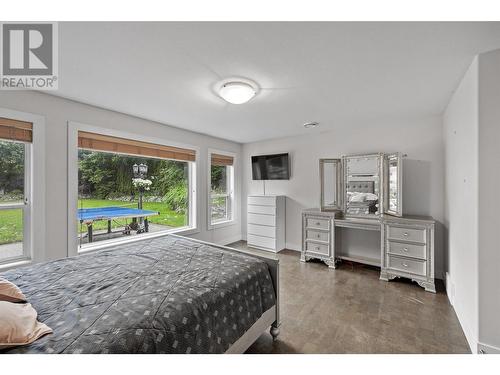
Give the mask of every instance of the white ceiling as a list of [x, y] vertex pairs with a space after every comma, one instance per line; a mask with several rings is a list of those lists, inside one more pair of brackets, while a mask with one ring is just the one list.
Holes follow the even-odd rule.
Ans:
[[[453, 90], [476, 54], [500, 47], [500, 23], [299, 23], [59, 23], [59, 90], [56, 95], [175, 126], [243, 143], [266, 139], [307, 133], [391, 118], [401, 119], [437, 115], [442, 113]], [[231, 105], [216, 96], [212, 88], [219, 80], [233, 76], [247, 77], [257, 82], [262, 89], [254, 99], [244, 105]], [[302, 124], [309, 121], [320, 121], [320, 129], [304, 129]]]

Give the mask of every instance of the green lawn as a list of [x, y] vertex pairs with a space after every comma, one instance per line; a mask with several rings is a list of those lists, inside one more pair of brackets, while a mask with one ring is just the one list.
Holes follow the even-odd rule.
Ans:
[[22, 209], [9, 209], [7, 210], [0, 210], [0, 245], [3, 244], [18, 242], [22, 241], [23, 235], [22, 213]]
[[[12, 243], [22, 241], [22, 209], [10, 209], [8, 210], [0, 210], [0, 244]], [[142, 209], [157, 211], [161, 214], [157, 216], [153, 216], [148, 219], [150, 223], [172, 227], [179, 227], [187, 225], [187, 219], [185, 214], [176, 212], [169, 209], [165, 203], [157, 202], [145, 202]], [[78, 204], [78, 208], [88, 208], [110, 206], [121, 206], [128, 205], [125, 207], [137, 208], [137, 203], [128, 204], [122, 201], [90, 199], [81, 199]], [[121, 228], [132, 220], [127, 219], [112, 221], [112, 228]], [[107, 221], [98, 221], [93, 224], [93, 230], [107, 229]], [[78, 225], [79, 232], [87, 232], [86, 225]]]

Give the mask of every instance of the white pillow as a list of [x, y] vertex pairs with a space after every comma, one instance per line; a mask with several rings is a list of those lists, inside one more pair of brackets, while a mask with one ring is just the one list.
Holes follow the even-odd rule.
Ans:
[[376, 194], [370, 193], [366, 193], [365, 195], [365, 199], [369, 201], [373, 201], [378, 200], [378, 196]]
[[354, 193], [350, 198], [350, 202], [364, 202], [365, 200], [365, 194], [363, 193]]

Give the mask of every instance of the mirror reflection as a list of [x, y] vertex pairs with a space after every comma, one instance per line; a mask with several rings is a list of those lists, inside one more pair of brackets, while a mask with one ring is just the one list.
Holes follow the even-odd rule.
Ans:
[[399, 190], [398, 185], [398, 161], [394, 159], [389, 161], [389, 210], [396, 212], [398, 211], [398, 194]]
[[336, 198], [337, 191], [336, 190], [336, 166], [331, 163], [325, 163], [323, 169], [324, 176], [323, 183], [324, 199], [324, 203], [323, 201], [324, 206], [336, 206], [337, 203]]
[[350, 157], [346, 159], [347, 170], [346, 189], [346, 214], [353, 215], [374, 215], [379, 214], [380, 210], [379, 200], [380, 192], [379, 159], [377, 155], [373, 157]]

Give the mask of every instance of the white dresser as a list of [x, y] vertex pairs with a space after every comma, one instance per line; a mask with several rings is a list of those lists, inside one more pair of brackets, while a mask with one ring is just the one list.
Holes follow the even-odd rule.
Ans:
[[285, 196], [261, 195], [250, 195], [247, 201], [247, 246], [274, 252], [277, 252], [285, 248]]

